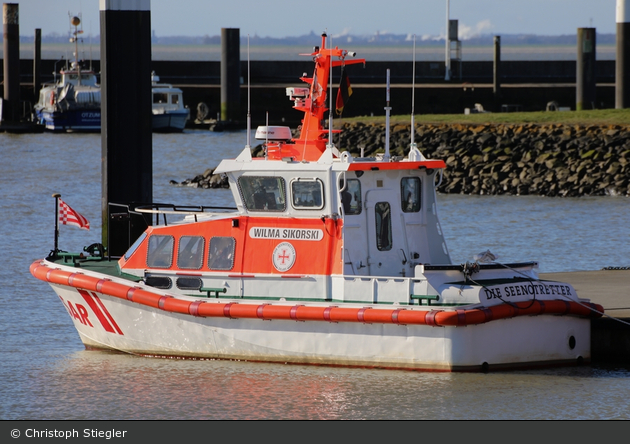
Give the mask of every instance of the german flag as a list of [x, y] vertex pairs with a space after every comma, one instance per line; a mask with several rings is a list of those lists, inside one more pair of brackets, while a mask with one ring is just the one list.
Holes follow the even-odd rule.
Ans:
[[342, 114], [344, 107], [352, 93], [352, 89], [344, 67], [342, 65], [342, 70], [340, 83], [336, 100], [336, 112], [338, 115]]

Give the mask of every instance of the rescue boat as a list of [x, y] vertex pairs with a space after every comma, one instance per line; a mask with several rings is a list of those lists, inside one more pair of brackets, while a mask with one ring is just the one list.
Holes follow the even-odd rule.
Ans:
[[374, 157], [357, 157], [334, 147], [332, 128], [324, 128], [332, 69], [366, 61], [336, 47], [327, 48], [326, 35], [310, 55], [316, 65], [312, 77], [302, 76], [305, 88], [287, 88], [287, 95], [304, 117], [295, 137], [287, 126], [259, 126], [256, 137], [264, 140], [264, 157], [253, 156], [249, 140], [237, 158], [223, 160], [214, 172], [227, 175], [235, 203], [235, 209], [197, 208], [151, 205], [132, 209], [155, 219], [120, 258], [111, 258], [100, 244], [80, 253], [62, 253], [56, 248], [46, 259], [34, 261], [29, 270], [36, 278], [49, 283], [61, 300], [86, 348], [112, 350], [143, 356], [212, 359], [434, 371], [476, 371], [556, 365], [573, 365], [590, 362], [590, 319], [603, 315], [602, 307], [578, 296], [571, 284], [538, 279], [538, 262], [497, 263], [491, 254], [464, 264], [452, 264], [438, 217], [436, 191], [445, 162], [426, 158], [413, 143], [404, 159], [389, 155], [387, 143], [384, 152]]

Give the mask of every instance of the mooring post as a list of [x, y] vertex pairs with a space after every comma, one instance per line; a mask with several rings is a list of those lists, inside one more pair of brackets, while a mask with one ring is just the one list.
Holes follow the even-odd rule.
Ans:
[[577, 37], [577, 55], [576, 92], [576, 110], [594, 109], [596, 98], [596, 32], [595, 28], [578, 28]]
[[109, 203], [128, 205], [152, 203], [152, 120], [151, 97], [151, 39], [150, 0], [138, 0], [131, 2], [112, 0], [100, 0], [101, 62], [101, 98], [102, 200], [102, 242], [107, 248], [108, 256], [121, 256], [146, 227], [146, 223], [133, 224], [133, 219], [126, 218], [120, 221], [113, 221], [109, 216]]
[[38, 101], [40, 89], [41, 89], [41, 79], [40, 75], [41, 63], [41, 29], [37, 28], [35, 29], [34, 44], [33, 71], [33, 100], [35, 104]]
[[234, 122], [239, 121], [240, 111], [240, 82], [241, 78], [240, 61], [240, 30], [237, 28], [222, 28], [221, 33], [221, 121]]
[[616, 7], [616, 79], [615, 108], [621, 109], [630, 107], [630, 5], [628, 0], [617, 0]]
[[494, 107], [494, 111], [496, 112], [500, 110], [501, 83], [501, 49], [500, 36], [494, 36], [494, 51], [493, 74], [493, 81]]
[[4, 92], [2, 108], [3, 115], [1, 120], [12, 121], [17, 121], [18, 112], [20, 101], [19, 32], [19, 4], [13, 3], [3, 3], [3, 29], [4, 37], [3, 41], [4, 59], [3, 73], [4, 77]]

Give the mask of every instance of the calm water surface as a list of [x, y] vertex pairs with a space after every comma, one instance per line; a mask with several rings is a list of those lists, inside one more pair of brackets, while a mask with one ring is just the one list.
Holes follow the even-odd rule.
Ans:
[[[61, 226], [60, 248], [72, 252], [100, 240], [100, 135], [64, 134], [13, 135], [0, 133], [0, 206], [4, 220], [0, 226], [0, 249], [9, 259], [0, 276], [0, 419], [493, 419], [630, 419], [630, 368], [587, 367], [483, 374], [454, 374], [333, 368], [221, 361], [193, 361], [153, 359], [85, 350], [66, 312], [50, 287], [30, 275], [28, 269], [33, 260], [44, 257], [53, 247], [54, 217], [54, 193], [61, 193], [62, 198], [91, 221], [91, 231]], [[630, 199], [619, 197], [563, 198], [439, 195], [438, 200], [440, 218], [454, 264], [473, 260], [474, 255], [489, 249], [503, 261], [539, 260], [541, 272], [595, 270], [610, 266], [630, 266]], [[195, 205], [232, 205], [231, 194], [226, 190], [203, 190], [169, 185], [169, 180], [182, 181], [217, 165], [221, 157], [235, 157], [245, 145], [245, 132], [225, 133], [190, 131], [174, 135], [154, 135], [154, 201]]]

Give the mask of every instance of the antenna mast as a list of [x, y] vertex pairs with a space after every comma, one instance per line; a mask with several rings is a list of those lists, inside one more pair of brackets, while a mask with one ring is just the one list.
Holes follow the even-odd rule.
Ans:
[[247, 86], [248, 84], [247, 90], [248, 96], [247, 125], [246, 148], [251, 148], [251, 110], [250, 99], [251, 101], [250, 92], [250, 54], [249, 33], [248, 35], [247, 58]]
[[415, 61], [416, 45], [416, 37], [414, 33], [413, 40], [413, 54], [412, 58], [413, 62], [412, 73], [412, 93], [411, 116], [411, 142], [410, 146], [412, 149], [417, 147], [417, 146], [414, 140], [415, 134], [415, 123], [414, 119], [415, 107], [415, 77], [416, 77], [415, 73], [416, 65]]
[[391, 109], [390, 104], [390, 69], [387, 69], [386, 82], [386, 100], [387, 106], [384, 108], [386, 112], [386, 132], [385, 149], [385, 153], [383, 159], [388, 162], [390, 158], [390, 113]]

